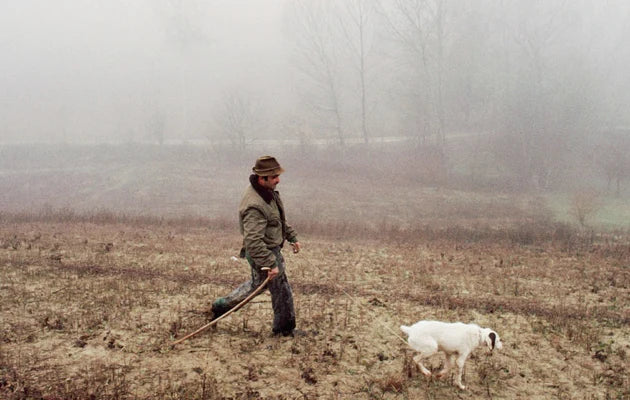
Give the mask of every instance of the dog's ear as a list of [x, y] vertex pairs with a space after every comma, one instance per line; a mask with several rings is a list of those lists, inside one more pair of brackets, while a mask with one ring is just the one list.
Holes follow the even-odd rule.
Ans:
[[496, 343], [496, 338], [497, 336], [495, 332], [491, 331], [490, 332], [488, 335], [488, 348], [489, 346], [491, 350], [494, 350]]
[[492, 351], [495, 347], [496, 342], [497, 338], [497, 334], [495, 332], [488, 328], [484, 328], [482, 331], [482, 338], [486, 345]]

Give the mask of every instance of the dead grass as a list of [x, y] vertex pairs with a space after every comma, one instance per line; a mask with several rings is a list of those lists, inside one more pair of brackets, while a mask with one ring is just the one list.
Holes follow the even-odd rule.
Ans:
[[[255, 154], [238, 154], [184, 146], [173, 148], [24, 148], [2, 149], [0, 183], [3, 192], [0, 216], [0, 399], [441, 399], [445, 398], [496, 399], [629, 399], [628, 363], [630, 328], [630, 240], [627, 232], [597, 232], [554, 222], [543, 200], [532, 194], [479, 192], [427, 181], [425, 165], [409, 152], [375, 164], [369, 150], [343, 149], [343, 153], [278, 154], [287, 172], [281, 188], [289, 219], [298, 230], [305, 250], [298, 255], [286, 254], [300, 328], [310, 334], [295, 339], [270, 337], [272, 315], [269, 294], [264, 294], [214, 328], [172, 349], [170, 343], [206, 323], [204, 312], [212, 301], [249, 277], [246, 263], [230, 259], [241, 249], [234, 211]], [[397, 327], [427, 318], [470, 321], [495, 328], [506, 343], [501, 353], [476, 352], [468, 363], [464, 380], [470, 390], [462, 393], [447, 380], [428, 380], [417, 372]], [[428, 360], [432, 369], [440, 368], [442, 358]]]
[[[216, 296], [226, 293], [248, 275], [246, 264], [229, 259], [238, 252], [240, 239], [234, 231], [190, 223], [109, 221], [105, 225], [86, 220], [55, 222], [34, 218], [29, 222], [13, 220], [0, 227], [0, 316], [0, 397], [10, 399], [152, 399], [286, 399], [305, 398], [372, 399], [441, 398], [622, 399], [630, 396], [628, 377], [630, 276], [620, 239], [597, 238], [568, 248], [558, 241], [525, 246], [511, 240], [494, 241], [492, 234], [478, 240], [459, 241], [448, 234], [403, 241], [369, 236], [339, 239], [321, 234], [303, 235], [304, 253], [286, 255], [301, 328], [310, 335], [293, 339], [270, 337], [271, 307], [266, 293], [214, 329], [171, 349], [170, 342], [206, 323], [202, 312]], [[504, 338], [504, 351], [490, 355], [480, 349], [468, 363], [464, 379], [470, 390], [462, 393], [447, 380], [429, 380], [418, 374], [398, 333], [398, 325], [428, 318], [469, 321], [494, 327]], [[443, 360], [437, 356], [428, 363], [435, 370]]]

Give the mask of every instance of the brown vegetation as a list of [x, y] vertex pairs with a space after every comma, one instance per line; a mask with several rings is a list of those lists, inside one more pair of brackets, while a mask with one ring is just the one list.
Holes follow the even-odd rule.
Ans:
[[[271, 307], [266, 293], [213, 329], [171, 349], [171, 342], [205, 323], [203, 312], [211, 301], [247, 277], [247, 264], [231, 260], [241, 242], [237, 234], [220, 222], [184, 220], [98, 219], [69, 213], [46, 218], [4, 215], [0, 235], [1, 288], [0, 397], [10, 399], [151, 399], [266, 399], [523, 398], [621, 399], [630, 397], [628, 358], [630, 347], [630, 272], [627, 265], [630, 248], [625, 238], [583, 237], [568, 228], [552, 230], [540, 227], [433, 229], [400, 230], [347, 224], [310, 223], [303, 226], [304, 253], [286, 255], [296, 300], [300, 328], [309, 332], [307, 337], [275, 338], [270, 335]], [[429, 318], [475, 322], [495, 328], [506, 343], [501, 353], [476, 352], [468, 364], [464, 378], [469, 391], [461, 392], [446, 381], [427, 381], [410, 362], [410, 352], [399, 336], [398, 326]], [[442, 361], [438, 356], [429, 362], [436, 369]]]
[[[305, 250], [297, 255], [286, 252], [289, 276], [294, 288], [299, 327], [309, 333], [306, 337], [272, 338], [270, 295], [264, 294], [213, 328], [171, 349], [172, 342], [205, 324], [209, 303], [248, 277], [247, 263], [230, 259], [241, 249], [235, 211], [255, 154], [238, 154], [191, 147], [143, 148], [106, 146], [102, 148], [6, 148], [0, 159], [0, 348], [0, 399], [432, 399], [436, 398], [623, 399], [630, 397], [628, 362], [630, 327], [630, 238], [627, 232], [586, 231], [555, 221], [540, 194], [515, 192], [488, 177], [484, 190], [467, 187], [465, 177], [448, 176], [453, 185], [439, 185], [426, 180], [427, 169], [412, 151], [393, 147], [375, 153], [369, 148], [326, 149], [300, 154], [277, 154], [287, 171], [280, 186], [289, 219], [298, 231]], [[429, 318], [477, 323], [497, 329], [504, 342], [504, 350], [491, 355], [480, 348], [467, 363], [464, 380], [469, 389], [462, 393], [447, 381], [428, 380], [417, 372], [398, 326]], [[437, 369], [443, 360], [435, 356], [428, 364]]]

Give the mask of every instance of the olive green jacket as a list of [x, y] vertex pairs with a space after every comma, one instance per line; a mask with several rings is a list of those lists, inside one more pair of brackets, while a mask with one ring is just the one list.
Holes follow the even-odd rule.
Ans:
[[278, 192], [273, 192], [273, 197], [269, 196], [269, 202], [265, 201], [251, 184], [245, 191], [239, 207], [239, 220], [240, 230], [243, 237], [243, 245], [246, 255], [250, 257], [257, 269], [268, 267], [272, 268], [276, 266], [276, 257], [271, 249], [283, 245], [285, 239], [292, 243], [297, 241], [297, 233], [291, 226], [287, 224], [284, 215], [284, 208]]

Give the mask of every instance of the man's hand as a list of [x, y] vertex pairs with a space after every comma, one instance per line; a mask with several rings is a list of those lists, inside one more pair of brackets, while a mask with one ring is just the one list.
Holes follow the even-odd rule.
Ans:
[[295, 243], [290, 243], [293, 248], [293, 253], [299, 253], [301, 249], [301, 246], [299, 242], [293, 242]]
[[279, 274], [279, 270], [278, 267], [274, 267], [273, 269], [265, 268], [262, 269], [265, 270], [266, 270], [268, 275], [269, 279], [272, 280]]

